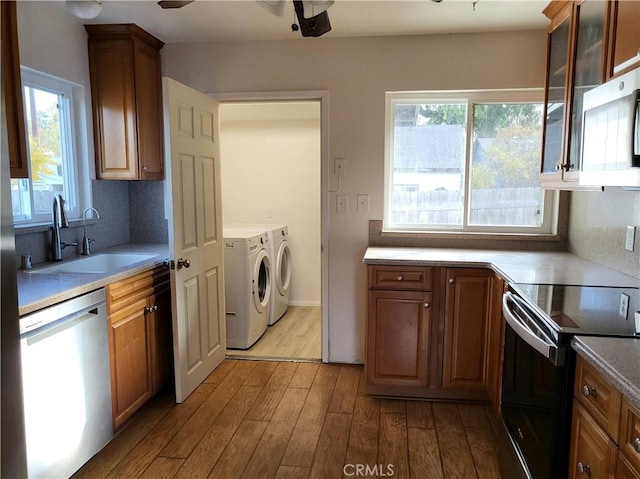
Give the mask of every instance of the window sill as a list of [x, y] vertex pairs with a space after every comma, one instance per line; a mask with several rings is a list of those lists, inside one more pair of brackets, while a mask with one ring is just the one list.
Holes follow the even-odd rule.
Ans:
[[[52, 228], [52, 222], [39, 222], [41, 223], [14, 224], [14, 235], [16, 236], [50, 231]], [[69, 219], [69, 228], [73, 228], [82, 227], [83, 225], [82, 219]], [[90, 225], [98, 223], [95, 219], [88, 219], [85, 224]]]
[[369, 246], [414, 247], [445, 248], [462, 248], [485, 249], [547, 251], [567, 251], [567, 239], [562, 233], [558, 234], [495, 233], [467, 232], [454, 231], [450, 232], [396, 231], [382, 231], [382, 220], [369, 220]]

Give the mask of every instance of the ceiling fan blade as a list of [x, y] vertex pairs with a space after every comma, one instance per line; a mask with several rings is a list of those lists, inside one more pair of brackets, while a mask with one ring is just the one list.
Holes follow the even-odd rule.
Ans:
[[194, 2], [196, 0], [161, 0], [157, 2], [160, 7], [164, 9], [171, 9], [180, 8], [184, 6]]
[[259, 5], [271, 13], [278, 16], [282, 17], [284, 14], [286, 0], [255, 0]]

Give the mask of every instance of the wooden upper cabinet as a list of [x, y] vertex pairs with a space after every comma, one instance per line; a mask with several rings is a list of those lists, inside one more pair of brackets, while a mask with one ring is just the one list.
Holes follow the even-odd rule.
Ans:
[[23, 100], [23, 91], [21, 82], [19, 52], [17, 25], [16, 2], [12, 1], [0, 1], [1, 13], [2, 72], [2, 79], [5, 98], [5, 103], [8, 139], [7, 137], [10, 166], [10, 174], [12, 178], [24, 178], [29, 176], [25, 122]]
[[608, 37], [610, 8], [609, 2], [598, 0], [587, 0], [583, 1], [553, 1], [544, 9], [544, 14], [551, 20], [548, 31], [547, 72], [546, 71], [543, 154], [541, 165], [541, 182], [545, 188], [574, 189], [579, 188], [577, 183], [580, 168], [583, 103], [584, 93], [601, 84], [605, 78], [607, 53], [606, 42]]
[[608, 78], [622, 74], [636, 67], [640, 66], [640, 1], [625, 1], [612, 1], [610, 21], [609, 58], [607, 73]]
[[162, 100], [160, 61], [160, 49], [165, 44], [134, 24], [116, 25], [85, 25], [89, 36], [89, 59], [92, 97], [96, 164], [96, 176], [100, 179], [138, 180], [136, 179], [164, 179]]

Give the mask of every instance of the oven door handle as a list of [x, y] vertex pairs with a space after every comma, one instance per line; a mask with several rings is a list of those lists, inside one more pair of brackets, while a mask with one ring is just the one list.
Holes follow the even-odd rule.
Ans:
[[[503, 296], [503, 313], [507, 322], [520, 338], [545, 357], [550, 360], [556, 365], [560, 365], [561, 359], [558, 354], [558, 348], [554, 343], [546, 341], [535, 333], [530, 326], [526, 324], [519, 318], [515, 315], [508, 302], [516, 303], [511, 292], [506, 292]], [[536, 328], [541, 336], [548, 337], [543, 330]], [[536, 325], [532, 322], [534, 326]]]

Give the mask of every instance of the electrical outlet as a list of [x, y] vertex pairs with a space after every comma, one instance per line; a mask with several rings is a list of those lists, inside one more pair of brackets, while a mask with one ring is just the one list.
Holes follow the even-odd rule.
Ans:
[[635, 233], [636, 227], [631, 225], [628, 225], [626, 229], [625, 248], [626, 250], [630, 251], [634, 251]]
[[626, 320], [627, 318], [629, 306], [629, 299], [630, 299], [628, 295], [624, 293], [621, 293], [619, 309], [618, 316]]
[[358, 194], [357, 197], [357, 211], [360, 212], [368, 212], [369, 210], [369, 195], [367, 194]]
[[336, 195], [336, 212], [339, 213], [347, 213], [348, 211], [348, 196], [346, 195]]
[[344, 176], [346, 171], [346, 158], [336, 158], [334, 161], [334, 174], [337, 176]]

